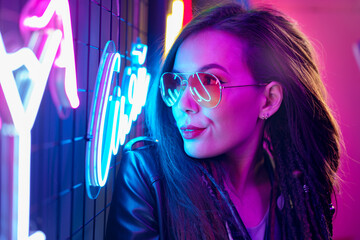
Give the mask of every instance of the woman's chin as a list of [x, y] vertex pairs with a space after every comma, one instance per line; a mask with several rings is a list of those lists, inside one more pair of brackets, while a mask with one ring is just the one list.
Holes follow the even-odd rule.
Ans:
[[209, 151], [209, 149], [203, 149], [205, 148], [200, 149], [196, 148], [193, 146], [187, 146], [185, 145], [184, 147], [185, 153], [189, 156], [193, 158], [203, 159], [204, 158], [212, 158], [217, 156], [221, 154], [216, 153], [213, 151]]

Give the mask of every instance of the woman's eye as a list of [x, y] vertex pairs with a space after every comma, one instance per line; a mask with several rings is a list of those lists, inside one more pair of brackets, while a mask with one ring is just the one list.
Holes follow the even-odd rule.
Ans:
[[220, 83], [222, 84], [227, 83], [225, 81], [221, 80], [221, 78], [218, 78]]
[[217, 84], [217, 82], [216, 78], [210, 75], [206, 76], [205, 77], [204, 84], [208, 85], [212, 85]]

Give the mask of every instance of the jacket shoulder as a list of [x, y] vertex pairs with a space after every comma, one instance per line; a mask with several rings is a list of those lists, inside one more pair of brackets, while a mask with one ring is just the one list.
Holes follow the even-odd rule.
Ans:
[[[119, 172], [124, 171], [123, 174], [139, 175], [149, 179], [151, 181], [147, 184], [152, 184], [160, 178], [160, 173], [159, 158], [157, 151], [157, 143], [151, 139], [146, 137], [139, 137], [130, 141], [125, 145], [122, 160], [121, 160]], [[139, 147], [135, 147], [139, 144], [143, 145]]]
[[159, 174], [157, 151], [155, 143], [150, 143], [135, 149], [131, 146], [128, 150], [124, 150], [117, 175], [114, 192], [109, 214], [107, 230], [107, 239], [158, 239], [161, 234], [161, 224], [162, 220], [160, 219], [158, 198]]

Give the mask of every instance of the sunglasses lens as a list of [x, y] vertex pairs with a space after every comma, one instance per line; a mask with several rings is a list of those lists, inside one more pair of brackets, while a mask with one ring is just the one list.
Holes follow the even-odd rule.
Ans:
[[[208, 73], [195, 73], [188, 78], [189, 90], [194, 100], [200, 105], [207, 108], [213, 108], [217, 106], [220, 101], [221, 95], [220, 83], [217, 78], [213, 75]], [[178, 74], [170, 73], [164, 73], [161, 78], [160, 85], [160, 89], [162, 98], [166, 105], [170, 107], [174, 105], [177, 101], [180, 96], [181, 92], [181, 85], [182, 79]]]
[[213, 108], [217, 106], [220, 101], [221, 95], [220, 83], [218, 79], [213, 75], [208, 73], [195, 73], [189, 77], [188, 82], [190, 89], [190, 91], [195, 101], [197, 101], [200, 105], [205, 107], [208, 108]]
[[178, 99], [180, 95], [181, 87], [181, 79], [178, 75], [171, 73], [164, 73], [161, 78], [160, 83], [161, 96], [166, 105], [170, 107], [173, 106]]

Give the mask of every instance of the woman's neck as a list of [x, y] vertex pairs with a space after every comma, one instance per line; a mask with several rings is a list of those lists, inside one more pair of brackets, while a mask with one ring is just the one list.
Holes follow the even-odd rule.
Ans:
[[262, 220], [268, 209], [270, 201], [271, 186], [267, 170], [264, 161], [264, 154], [262, 146], [259, 142], [252, 148], [248, 146], [245, 151], [239, 151], [235, 154], [227, 155], [222, 164], [224, 172], [224, 177], [225, 187], [229, 194], [234, 204], [246, 227], [254, 227]]
[[236, 190], [239, 194], [243, 191], [245, 187], [249, 185], [253, 185], [260, 181], [261, 183], [263, 176], [264, 165], [263, 154], [263, 138], [261, 128], [253, 134], [240, 145], [236, 147], [230, 151], [226, 154], [225, 153], [225, 158], [222, 162], [225, 177], [231, 184]]
[[[266, 172], [264, 165], [263, 150], [258, 148], [256, 151], [239, 156], [236, 158], [229, 158], [223, 162], [223, 167], [224, 171], [225, 179], [237, 193], [240, 194], [245, 190], [247, 186], [252, 186], [260, 184], [267, 179]], [[266, 178], [264, 180], [264, 174]]]

